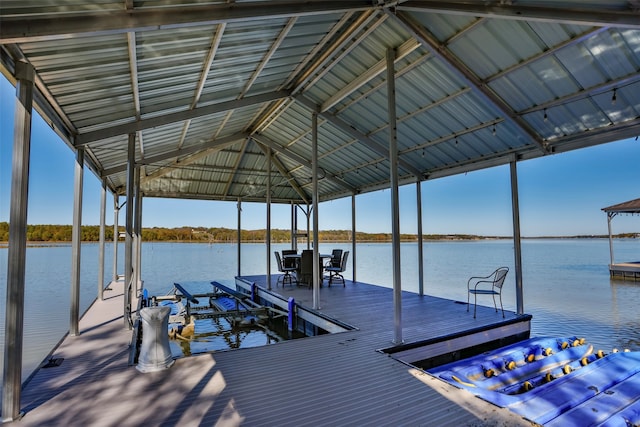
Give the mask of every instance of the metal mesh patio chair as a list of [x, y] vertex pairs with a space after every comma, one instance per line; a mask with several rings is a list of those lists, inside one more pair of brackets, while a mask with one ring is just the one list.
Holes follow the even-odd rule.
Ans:
[[467, 313], [469, 311], [470, 295], [474, 293], [474, 318], [476, 318], [477, 299], [477, 295], [492, 295], [495, 309], [497, 313], [496, 296], [499, 296], [503, 319], [505, 317], [501, 297], [502, 288], [507, 274], [509, 270], [508, 267], [500, 267], [488, 276], [484, 277], [471, 277], [468, 281], [467, 287], [468, 289]]

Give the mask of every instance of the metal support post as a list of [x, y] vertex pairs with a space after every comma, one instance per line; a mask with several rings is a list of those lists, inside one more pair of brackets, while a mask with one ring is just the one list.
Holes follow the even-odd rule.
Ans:
[[422, 203], [421, 186], [421, 182], [419, 179], [416, 184], [417, 206], [417, 217], [418, 239], [418, 265], [419, 295], [422, 296], [424, 295], [424, 269], [423, 246], [423, 235], [422, 212]]
[[510, 163], [511, 190], [512, 196], [513, 234], [514, 232], [514, 259], [515, 269], [516, 291], [516, 296], [517, 314], [521, 315], [524, 314], [524, 303], [522, 275], [521, 246], [521, 239], [519, 213], [518, 183], [517, 180], [517, 163], [515, 157]]
[[237, 276], [241, 276], [241, 243], [242, 239], [241, 234], [241, 211], [242, 213], [241, 203], [242, 203], [240, 198], [238, 198], [237, 205]]
[[610, 262], [610, 269], [614, 262], [614, 249], [613, 245], [612, 228], [612, 219], [618, 214], [614, 212], [607, 212], [607, 216], [608, 236], [609, 240]]
[[133, 243], [133, 220], [134, 202], [133, 204], [135, 173], [135, 132], [128, 135], [128, 153], [126, 191], [125, 247], [124, 290], [124, 324], [126, 328], [132, 329], [131, 315], [132, 287], [133, 274], [132, 267]]
[[24, 62], [15, 62], [15, 72], [17, 80], [14, 125], [14, 141], [12, 159], [12, 168], [8, 251], [7, 262], [6, 308], [5, 319], [3, 387], [2, 391], [2, 421], [9, 422], [20, 418], [20, 408], [22, 365], [24, 321], [25, 262], [26, 256], [28, 190], [33, 91], [35, 70], [32, 65]]
[[134, 282], [136, 285], [136, 295], [142, 291], [141, 266], [142, 266], [141, 258], [142, 236], [142, 207], [143, 197], [140, 188], [140, 178], [141, 168], [136, 165], [135, 172], [135, 197], [134, 216], [135, 220], [134, 222], [135, 248], [135, 269]]
[[119, 196], [116, 194], [113, 195], [114, 209], [114, 214], [113, 237], [113, 270], [112, 281], [115, 282], [118, 280], [117, 266], [118, 264], [118, 252], [119, 230], [119, 225], [118, 223], [120, 206], [119, 205]]
[[306, 206], [306, 211], [302, 211], [305, 213], [306, 217], [306, 232], [307, 250], [311, 249], [311, 244], [312, 240], [311, 235], [311, 231], [310, 218], [312, 207], [311, 209], [308, 203]]
[[71, 278], [70, 328], [68, 333], [72, 336], [76, 336], [80, 334], [79, 329], [79, 313], [80, 291], [81, 247], [82, 233], [81, 234], [82, 220], [82, 206], [83, 186], [84, 164], [84, 148], [78, 148], [76, 152], [76, 157], [74, 183], [74, 203], [73, 214], [72, 237], [72, 255]]
[[394, 337], [393, 342], [400, 345], [403, 341], [402, 333], [401, 284], [400, 241], [399, 196], [398, 161], [397, 127], [396, 120], [395, 85], [395, 79], [394, 64], [396, 52], [394, 48], [389, 48], [386, 55], [387, 75], [387, 90], [389, 125], [389, 149], [390, 171], [391, 195], [392, 223], [392, 246], [393, 268], [393, 290], [394, 312]]
[[351, 197], [352, 221], [352, 254], [353, 252], [352, 259], [352, 281], [356, 282], [356, 247], [357, 243], [356, 222], [356, 204], [355, 193], [353, 193]]
[[290, 220], [290, 225], [291, 229], [290, 233], [291, 245], [291, 249], [294, 250], [296, 249], [296, 245], [295, 242], [297, 238], [295, 235], [297, 231], [296, 231], [294, 227], [294, 222], [295, 224], [294, 218], [296, 206], [292, 200], [290, 203], [290, 216], [291, 216]]
[[106, 226], [105, 222], [106, 210], [106, 179], [103, 178], [101, 188], [100, 211], [99, 249], [98, 272], [98, 298], [101, 302], [103, 299], [104, 284], [105, 260], [105, 230]]
[[267, 257], [266, 261], [267, 271], [267, 289], [272, 290], [271, 281], [271, 213], [271, 148], [267, 148], [267, 186], [266, 184], [267, 190], [266, 198], [267, 208], [267, 218], [266, 239]]
[[312, 115], [312, 186], [313, 232], [313, 283], [313, 309], [320, 309], [320, 288], [319, 277], [321, 273], [320, 269], [319, 260], [318, 215], [318, 130], [318, 126], [317, 115], [314, 111]]

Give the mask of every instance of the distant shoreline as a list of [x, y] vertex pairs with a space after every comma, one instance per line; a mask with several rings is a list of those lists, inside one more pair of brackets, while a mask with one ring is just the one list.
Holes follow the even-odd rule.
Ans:
[[[238, 239], [238, 229], [183, 226], [175, 228], [157, 227], [142, 228], [142, 242], [170, 242], [235, 243]], [[27, 226], [27, 242], [32, 246], [43, 246], [71, 242], [73, 227], [69, 225], [40, 224]], [[445, 234], [423, 234], [423, 241], [470, 241], [493, 240], [511, 240], [513, 236], [486, 236], [457, 233]], [[350, 243], [354, 237], [351, 230], [319, 230], [318, 237], [320, 242], [343, 243]], [[355, 238], [356, 242], [381, 243], [387, 243], [392, 241], [392, 233], [377, 233], [355, 232]], [[240, 233], [240, 242], [251, 243], [266, 243], [267, 229], [249, 230], [242, 229]], [[81, 238], [83, 242], [98, 242], [100, 238], [100, 227], [96, 225], [82, 225], [81, 230]], [[291, 243], [291, 230], [271, 229], [269, 232], [271, 243]], [[574, 236], [547, 236], [523, 237], [523, 239], [579, 239], [608, 238], [608, 235], [576, 235]], [[9, 223], [0, 221], [0, 245], [8, 245], [9, 233]], [[401, 233], [399, 238], [403, 242], [418, 242], [417, 234]], [[104, 232], [105, 241], [114, 241], [114, 228], [106, 226]], [[618, 238], [640, 238], [640, 233], [619, 233], [613, 237]], [[298, 243], [306, 242], [308, 237], [306, 230], [297, 230]], [[124, 240], [125, 226], [119, 226], [117, 232], [120, 237], [120, 241]]]
[[[476, 236], [476, 238], [456, 238], [453, 236], [448, 235], [441, 238], [424, 238], [422, 242], [470, 242], [500, 240], [511, 240], [513, 237], [491, 236]], [[143, 240], [143, 243], [158, 243], [201, 244], [228, 244], [235, 245], [237, 241], [215, 241], [193, 240]], [[522, 237], [522, 240], [558, 240], [581, 239], [608, 239], [608, 235], [600, 235], [586, 236], [582, 235], [580, 236], [551, 236], [529, 237]], [[63, 247], [71, 245], [72, 241], [27, 241], [27, 247]], [[387, 244], [393, 241], [389, 240], [357, 240], [357, 243], [380, 244]], [[627, 234], [611, 236], [614, 239], [633, 239], [640, 238], [640, 236], [630, 236]], [[352, 243], [348, 240], [321, 240], [320, 243], [334, 243], [339, 244]], [[243, 240], [241, 244], [266, 244], [265, 240]], [[415, 239], [401, 240], [401, 243], [417, 243], [417, 238]], [[0, 248], [8, 248], [8, 242], [6, 241], [0, 241]], [[286, 244], [292, 242], [290, 240], [273, 242], [271, 244]], [[82, 241], [83, 244], [96, 244], [100, 242], [91, 241]], [[298, 245], [305, 245], [306, 241], [299, 242]], [[113, 240], [106, 240], [105, 243], [111, 244]], [[120, 242], [125, 243], [122, 239]]]

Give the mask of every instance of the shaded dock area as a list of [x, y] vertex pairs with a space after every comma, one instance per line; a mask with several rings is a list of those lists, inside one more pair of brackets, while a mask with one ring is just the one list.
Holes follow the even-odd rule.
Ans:
[[[274, 345], [218, 352], [177, 359], [173, 367], [165, 371], [143, 374], [128, 364], [131, 331], [124, 329], [122, 283], [112, 283], [104, 301], [96, 301], [80, 320], [80, 336], [67, 336], [51, 356], [65, 359], [60, 366], [38, 370], [24, 388], [21, 405], [26, 415], [15, 425], [89, 425], [93, 426], [162, 425], [244, 425], [248, 426], [295, 425], [431, 425], [435, 426], [532, 425], [515, 414], [494, 406], [379, 351], [392, 346], [393, 324], [392, 289], [348, 281], [345, 285], [322, 286], [320, 293], [321, 313], [358, 328], [350, 331], [282, 342]], [[492, 308], [478, 307], [477, 319], [459, 302], [405, 292], [402, 296], [403, 336], [407, 343], [438, 338], [466, 330], [502, 325], [518, 318], [514, 312], [505, 312], [506, 320]], [[312, 291], [305, 286], [279, 286], [271, 289], [285, 298], [294, 297], [298, 303], [311, 307]], [[262, 286], [267, 282], [263, 275], [244, 278]]]

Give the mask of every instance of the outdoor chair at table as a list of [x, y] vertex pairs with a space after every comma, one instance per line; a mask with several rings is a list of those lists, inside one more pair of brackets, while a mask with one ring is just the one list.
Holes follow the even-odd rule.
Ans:
[[486, 277], [471, 277], [468, 281], [467, 287], [468, 289], [467, 313], [469, 311], [470, 295], [474, 293], [474, 318], [476, 317], [477, 299], [477, 295], [490, 295], [493, 297], [494, 307], [497, 313], [496, 296], [499, 296], [503, 319], [505, 317], [501, 297], [502, 288], [507, 274], [509, 270], [508, 267], [500, 267]]
[[[298, 268], [298, 277], [299, 283], [307, 284], [310, 288], [313, 284], [313, 266], [314, 250], [303, 250], [300, 258], [300, 262]], [[330, 258], [330, 255], [326, 254], [318, 254], [317, 260], [318, 268], [318, 275], [320, 286], [322, 286], [323, 278], [323, 258]]]
[[292, 267], [297, 269], [299, 257], [297, 256], [297, 252], [296, 250], [288, 249], [290, 250], [283, 249], [282, 252], [283, 266], [286, 268], [290, 268]]
[[284, 274], [278, 278], [277, 283], [281, 281], [284, 289], [285, 283], [293, 284], [293, 281], [298, 282], [295, 276], [291, 274], [291, 273], [296, 271], [296, 267], [287, 267], [283, 265], [282, 259], [279, 252], [275, 251], [274, 253], [277, 261], [278, 271]]
[[325, 264], [325, 268], [328, 267], [340, 267], [343, 251], [342, 249], [333, 249], [332, 251], [332, 255], [329, 261]]
[[303, 250], [301, 255], [299, 267], [299, 274], [298, 281], [309, 286], [313, 285], [313, 250]]
[[347, 262], [349, 251], [345, 251], [340, 260], [339, 266], [335, 267], [333, 266], [325, 267], [325, 271], [329, 271], [329, 280], [328, 285], [329, 287], [334, 280], [341, 280], [344, 288], [345, 284], [345, 280], [342, 274], [346, 269]]

